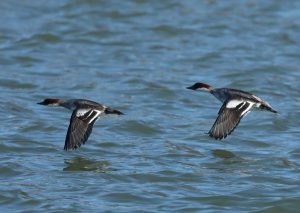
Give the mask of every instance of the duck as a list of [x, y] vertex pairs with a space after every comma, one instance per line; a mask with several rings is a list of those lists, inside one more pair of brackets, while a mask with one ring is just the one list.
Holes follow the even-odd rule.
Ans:
[[116, 110], [101, 104], [90, 100], [82, 99], [69, 99], [67, 100], [55, 98], [48, 98], [36, 104], [48, 106], [60, 106], [68, 109], [73, 111], [71, 116], [70, 121], [65, 140], [64, 151], [73, 150], [78, 148], [87, 141], [92, 131], [94, 124], [98, 119], [102, 115], [108, 114], [125, 115], [120, 111]]
[[210, 137], [214, 138], [218, 140], [225, 138], [233, 132], [240, 122], [243, 117], [252, 110], [256, 109], [277, 113], [277, 112], [269, 103], [254, 95], [248, 92], [236, 89], [228, 88], [215, 88], [205, 83], [197, 82], [190, 86], [186, 89], [205, 91], [210, 93], [216, 98], [223, 103], [220, 109], [219, 108], [218, 116], [208, 133]]

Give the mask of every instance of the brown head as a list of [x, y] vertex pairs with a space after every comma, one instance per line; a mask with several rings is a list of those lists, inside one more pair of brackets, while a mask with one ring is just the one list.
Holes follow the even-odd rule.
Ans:
[[209, 85], [204, 83], [198, 82], [193, 85], [189, 87], [186, 88], [188, 89], [195, 90], [199, 90], [210, 91], [214, 89]]
[[45, 105], [54, 105], [55, 106], [60, 104], [64, 102], [62, 99], [47, 99], [43, 100], [42, 102], [40, 102], [36, 104]]

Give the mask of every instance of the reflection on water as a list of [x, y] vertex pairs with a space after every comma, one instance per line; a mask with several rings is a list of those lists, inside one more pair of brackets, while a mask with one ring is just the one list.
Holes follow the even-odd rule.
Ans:
[[226, 150], [218, 149], [214, 149], [216, 150], [212, 150], [212, 154], [216, 157], [226, 159], [234, 158], [237, 156], [233, 155], [235, 154], [231, 152]]
[[105, 173], [109, 171], [109, 163], [108, 161], [94, 160], [88, 159], [81, 157], [74, 157], [74, 158], [66, 160], [65, 161], [65, 165], [66, 165], [63, 169], [63, 171], [90, 171], [102, 173]]

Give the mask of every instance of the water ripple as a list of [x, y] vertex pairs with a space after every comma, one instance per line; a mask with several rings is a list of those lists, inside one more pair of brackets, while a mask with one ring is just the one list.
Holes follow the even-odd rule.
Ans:
[[[299, 188], [300, 159], [299, 138], [300, 95], [299, 48], [299, 1], [177, 1], [159, 1], [140, 0], [118, 1], [88, 1], [84, 0], [38, 1], [0, 1], [0, 17], [4, 20], [0, 24], [0, 67], [0, 115], [2, 119], [0, 126], [1, 177], [0, 188], [0, 204], [3, 212], [169, 212], [298, 212], [300, 199]], [[267, 101], [280, 112], [276, 115], [265, 112], [252, 112], [245, 116], [233, 133], [223, 141], [212, 140], [207, 134], [217, 116], [221, 104], [209, 94], [185, 89], [196, 81], [203, 81], [217, 87], [227, 86], [252, 92]], [[65, 152], [63, 146], [71, 112], [65, 109], [40, 106], [37, 102], [49, 97], [66, 98], [88, 98], [120, 110], [126, 115], [103, 117], [96, 123], [88, 142], [77, 150]]]

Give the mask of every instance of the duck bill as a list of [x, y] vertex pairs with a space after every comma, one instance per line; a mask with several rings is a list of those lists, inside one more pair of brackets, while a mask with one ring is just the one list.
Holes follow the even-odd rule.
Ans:
[[43, 102], [45, 101], [41, 102], [39, 102], [36, 104], [43, 105], [47, 105]]
[[188, 88], [186, 89], [197, 90], [195, 89], [199, 88], [194, 85], [191, 86], [185, 88]]

